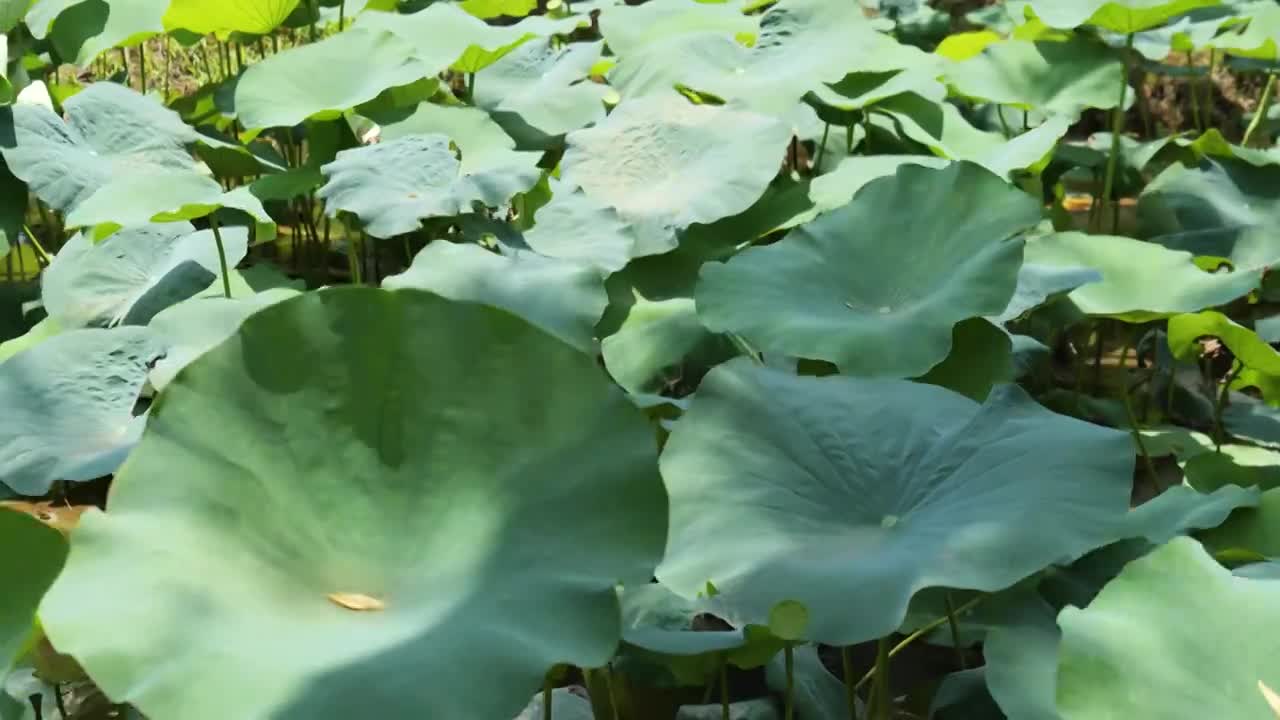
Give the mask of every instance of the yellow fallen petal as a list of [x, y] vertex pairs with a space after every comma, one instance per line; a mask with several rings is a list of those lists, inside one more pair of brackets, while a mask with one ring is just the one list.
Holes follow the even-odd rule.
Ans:
[[327, 596], [330, 601], [339, 606], [352, 611], [365, 612], [380, 611], [385, 609], [385, 602], [368, 595], [357, 593], [332, 593]]

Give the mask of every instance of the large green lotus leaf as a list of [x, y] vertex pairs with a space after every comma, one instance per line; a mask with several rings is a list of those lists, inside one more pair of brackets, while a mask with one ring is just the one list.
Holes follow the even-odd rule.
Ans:
[[[75, 37], [71, 39], [71, 47], [63, 54], [73, 60], [79, 67], [85, 67], [103, 53], [114, 48], [135, 46], [146, 39], [165, 32], [163, 17], [169, 5], [169, 0], [106, 0], [105, 5], [108, 9], [105, 24], [99, 29], [95, 22], [90, 31], [96, 33], [87, 38]], [[52, 39], [56, 48], [67, 42], [59, 36], [63, 31], [63, 21], [73, 14], [69, 13], [52, 29]]]
[[1101, 273], [1089, 268], [1081, 267], [1062, 267], [1041, 265], [1025, 262], [1019, 270], [1017, 287], [1009, 304], [1001, 314], [988, 318], [999, 325], [1015, 320], [1031, 310], [1089, 283], [1099, 282], [1103, 279]]
[[987, 630], [983, 643], [983, 655], [986, 662], [986, 683], [991, 696], [1007, 717], [1019, 720], [1060, 720], [1054, 705], [1060, 633], [1055, 623], [1055, 611], [1035, 592], [1017, 591], [996, 596], [982, 605], [997, 620]]
[[[1196, 9], [1178, 17], [1176, 21], [1136, 33], [1134, 37], [1133, 48], [1148, 60], [1162, 64], [1172, 52], [1195, 52], [1215, 45], [1215, 37], [1223, 26], [1238, 20], [1240, 16], [1230, 5], [1223, 5]], [[1122, 47], [1128, 42], [1125, 34], [1102, 31], [1101, 35], [1111, 47]]]
[[878, 103], [872, 119], [873, 126], [896, 134], [900, 132], [909, 139], [924, 146], [937, 155], [957, 160], [965, 160], [979, 164], [995, 174], [1005, 178], [1013, 171], [1046, 166], [1054, 149], [1072, 124], [1071, 118], [1054, 115], [1041, 125], [1008, 140], [1001, 134], [982, 131], [970, 124], [955, 106], [948, 102], [936, 103], [913, 93], [905, 93]]
[[1176, 720], [1211, 718], [1274, 720], [1276, 715], [1258, 686], [1280, 687], [1280, 670], [1273, 661], [1275, 643], [1267, 630], [1280, 622], [1280, 586], [1272, 582], [1232, 577], [1194, 539], [1180, 538], [1129, 564], [1085, 609], [1066, 607], [1058, 617], [1062, 638], [1057, 693], [1058, 711], [1064, 720], [1149, 717]]
[[62, 568], [67, 552], [66, 540], [58, 531], [45, 525], [29, 514], [0, 506], [0, 546], [8, 549], [0, 559], [0, 574], [5, 586], [5, 592], [0, 595], [0, 695], [4, 692], [4, 681], [13, 664], [28, 646], [34, 632], [36, 611], [41, 599]]
[[662, 229], [656, 242], [649, 243], [640, 254], [654, 254], [675, 247], [675, 232], [695, 223], [709, 223], [744, 211], [760, 198], [779, 171], [791, 134], [788, 127], [774, 118], [729, 106], [696, 105], [675, 94], [623, 101], [605, 120], [593, 127], [570, 132], [561, 165], [562, 179], [569, 185], [580, 187], [590, 199], [616, 209], [624, 220]]
[[678, 593], [691, 597], [712, 582], [722, 598], [748, 618], [765, 619], [778, 602], [797, 600], [809, 610], [808, 639], [835, 645], [853, 644], [890, 634], [902, 624], [910, 597], [928, 586], [998, 591], [1052, 563], [1069, 560], [1111, 540], [1125, 516], [1132, 480], [1133, 450], [1126, 434], [1050, 413], [1014, 385], [1001, 386], [981, 405], [942, 388], [904, 381], [801, 377], [738, 359], [716, 368], [704, 379], [689, 411], [677, 422], [660, 461], [671, 500], [671, 539], [657, 577]]
[[163, 354], [163, 347], [153, 333], [144, 328], [129, 328], [75, 330], [58, 334], [0, 363], [0, 405], [5, 408], [0, 424], [0, 481], [23, 495], [43, 495], [57, 480], [88, 481], [113, 472], [138, 440], [144, 419], [133, 415], [134, 406], [144, 384], [150, 364]]
[[[1203, 246], [1213, 243], [1230, 248], [1228, 256], [1236, 267], [1265, 267], [1280, 261], [1280, 247], [1270, 230], [1280, 219], [1280, 165], [1256, 166], [1246, 161], [1221, 157], [1204, 159], [1194, 168], [1175, 163], [1159, 175], [1143, 190], [1138, 207], [1139, 220], [1144, 236], [1152, 236], [1163, 244], [1190, 242], [1189, 250], [1204, 254]], [[1266, 228], [1261, 232], [1253, 232], [1258, 227]]]
[[783, 116], [809, 92], [838, 81], [853, 72], [883, 72], [922, 67], [935, 61], [934, 57], [877, 31], [857, 4], [811, 0], [781, 0], [760, 17], [760, 34], [749, 48], [722, 30], [678, 34], [663, 42], [648, 43], [642, 51], [624, 54], [609, 75], [610, 80], [627, 98], [666, 93], [678, 84], [726, 100], [737, 100], [756, 111]]
[[638, 295], [634, 304], [617, 331], [602, 340], [601, 348], [604, 361], [611, 374], [621, 386], [634, 393], [660, 390], [662, 384], [661, 371], [676, 365], [707, 341], [708, 331], [698, 319], [695, 302], [691, 297], [676, 297], [652, 300]]
[[951, 349], [953, 326], [965, 319], [1002, 313], [1013, 297], [1022, 260], [1022, 239], [1012, 239], [1041, 220], [1038, 202], [975, 165], [960, 162], [939, 170], [904, 164], [895, 175], [870, 182], [847, 204], [790, 233], [780, 243], [748, 249], [723, 264], [710, 263], [703, 267], [696, 297], [699, 316], [710, 330], [740, 334], [759, 349], [798, 357], [830, 361], [850, 374], [898, 377], [918, 377], [943, 360]]
[[759, 18], [743, 13], [737, 2], [699, 2], [695, 0], [653, 0], [639, 5], [617, 4], [603, 8], [600, 12], [599, 23], [600, 31], [613, 54], [622, 57], [634, 54], [656, 44], [662, 44], [680, 36], [713, 33], [732, 38], [743, 36], [755, 36], [759, 29]]
[[[451, 216], [469, 212], [474, 202], [490, 206], [502, 206], [512, 197], [531, 188], [539, 179], [540, 171], [524, 162], [523, 154], [502, 150], [459, 161], [450, 147], [450, 137], [439, 133], [406, 135], [393, 140], [340, 152], [335, 161], [321, 168], [328, 180], [316, 195], [323, 199], [330, 214], [346, 211], [355, 214], [365, 223], [367, 232], [376, 237], [388, 237], [417, 230], [423, 219]], [[484, 158], [501, 160], [491, 167], [482, 164]], [[517, 165], [508, 164], [507, 159], [520, 161]]]
[[537, 8], [537, 0], [463, 0], [459, 5], [466, 11], [476, 17], [483, 19], [489, 19], [502, 16], [517, 17], [524, 17]]
[[[252, 315], [233, 337], [180, 372], [153, 407], [147, 433], [113, 486], [109, 514], [88, 512], [75, 533], [68, 565], [39, 610], [52, 644], [76, 658], [111, 699], [132, 704], [149, 717], [195, 720], [259, 716], [321, 720], [361, 716], [372, 704], [384, 717], [515, 717], [553, 664], [602, 667], [621, 638], [617, 585], [647, 582], [663, 549], [667, 513], [651, 426], [589, 357], [504, 311], [415, 291], [345, 287], [296, 297]], [[102, 623], [148, 630], [108, 637]], [[481, 678], [495, 683], [482, 693], [458, 692]]]
[[600, 273], [587, 266], [543, 257], [528, 251], [508, 250], [500, 254], [476, 245], [433, 242], [417, 254], [409, 270], [386, 279], [382, 285], [390, 289], [409, 288], [429, 291], [454, 300], [483, 303], [512, 313], [581, 350], [590, 352], [595, 349], [594, 329], [609, 302]]
[[707, 603], [680, 597], [658, 582], [624, 589], [621, 595], [624, 642], [657, 653], [667, 655], [688, 656], [728, 651], [743, 647], [748, 640], [743, 630], [700, 630], [696, 628], [698, 615], [710, 612]]
[[414, 57], [414, 48], [409, 42], [388, 31], [356, 27], [314, 43], [290, 49], [249, 66], [235, 87], [235, 109], [241, 122], [247, 129], [280, 126], [291, 127], [315, 115], [337, 113], [373, 99], [388, 88], [405, 85], [438, 72], [443, 66], [429, 65]]
[[1180, 15], [1194, 9], [1218, 5], [1222, 0], [1031, 0], [1029, 4], [1040, 20], [1050, 27], [1071, 29], [1087, 24], [1120, 33], [1136, 33], [1159, 26]]
[[582, 18], [572, 17], [556, 20], [541, 16], [528, 17], [513, 25], [490, 25], [471, 15], [454, 3], [438, 2], [410, 15], [380, 12], [365, 12], [359, 18], [353, 27], [390, 31], [413, 45], [413, 54], [433, 70], [428, 75], [450, 67], [460, 72], [475, 73], [492, 64], [531, 38], [570, 33], [583, 22]]
[[200, 34], [216, 33], [225, 34], [236, 32], [261, 35], [269, 33], [279, 27], [299, 5], [300, 0], [173, 0], [163, 19], [165, 27], [171, 30], [181, 29]]
[[64, 102], [66, 121], [44, 106], [20, 103], [12, 108], [13, 135], [1, 150], [10, 169], [44, 202], [56, 210], [70, 212], [93, 194], [122, 179], [147, 174], [180, 172], [195, 174], [195, 162], [186, 147], [204, 139], [185, 124], [176, 113], [126, 87], [108, 82], [94, 83]]
[[615, 272], [622, 269], [635, 256], [640, 239], [634, 226], [624, 221], [613, 208], [599, 204], [582, 192], [553, 179], [551, 183], [553, 194], [550, 202], [536, 211], [534, 227], [524, 233], [524, 238], [529, 247], [540, 254], [593, 266], [607, 272]]
[[[191, 289], [188, 297], [205, 288], [220, 274], [220, 263], [212, 231], [196, 231], [189, 223], [167, 223], [126, 228], [95, 244], [89, 234], [77, 234], [62, 248], [42, 276], [42, 298], [49, 315], [66, 328], [118, 324], [131, 314], [136, 305], [188, 262], [205, 270], [203, 283]], [[248, 232], [242, 228], [228, 228], [222, 233], [227, 264], [234, 267], [248, 252]]]
[[502, 120], [504, 115], [515, 115], [524, 123], [546, 136], [558, 136], [599, 121], [605, 117], [604, 99], [610, 91], [607, 86], [587, 80], [593, 66], [599, 58], [602, 48], [601, 43], [579, 43], [558, 47], [547, 38], [528, 41], [475, 76], [474, 103]]
[[1102, 274], [1102, 280], [1084, 285], [1067, 295], [1082, 312], [1090, 315], [1111, 316], [1134, 322], [1201, 310], [1226, 304], [1249, 293], [1261, 284], [1262, 270], [1210, 273], [1199, 269], [1190, 253], [1168, 249], [1160, 245], [1124, 237], [1088, 235], [1072, 232], [1054, 234], [1027, 241], [1025, 255], [1026, 262], [1059, 267], [1090, 268]]
[[1006, 331], [984, 318], [971, 318], [954, 325], [950, 352], [943, 360], [918, 379], [923, 382], [944, 387], [981, 403], [998, 384], [1015, 381], [1017, 374], [1012, 353], [1012, 339]]
[[1225, 485], [1211, 493], [1202, 493], [1187, 485], [1177, 485], [1168, 489], [1155, 498], [1142, 504], [1130, 511], [1125, 532], [1126, 537], [1141, 537], [1155, 544], [1162, 544], [1177, 536], [1193, 530], [1204, 530], [1218, 527], [1237, 509], [1257, 507], [1264, 497], [1257, 488]]
[[946, 80], [959, 92], [967, 97], [1053, 113], [1077, 115], [1085, 108], [1114, 108], [1119, 100], [1117, 89], [1124, 77], [1124, 65], [1107, 46], [1081, 38], [1075, 38], [1064, 42], [1010, 40], [988, 46], [980, 55], [945, 69]]
[[288, 288], [274, 288], [243, 298], [205, 297], [193, 298], [175, 305], [155, 315], [147, 326], [163, 340], [166, 349], [165, 356], [156, 362], [150, 373], [150, 381], [157, 391], [166, 388], [183, 368], [233, 335], [248, 317], [265, 308], [295, 296], [299, 292]]

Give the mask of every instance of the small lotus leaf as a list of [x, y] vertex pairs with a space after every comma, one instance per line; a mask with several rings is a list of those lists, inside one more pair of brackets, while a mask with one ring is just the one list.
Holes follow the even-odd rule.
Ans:
[[1194, 9], [1219, 5], [1223, 0], [1030, 0], [1029, 6], [1041, 20], [1050, 27], [1070, 29], [1087, 24], [1120, 33], [1135, 33], [1162, 25], [1173, 18]]
[[1123, 63], [1110, 49], [1098, 43], [1079, 38], [1064, 42], [1032, 42], [1012, 40], [988, 46], [981, 54], [945, 70], [947, 81], [960, 93], [971, 98], [1075, 116], [1087, 108], [1114, 108], [1119, 100], [1118, 88], [1124, 77]]
[[697, 293], [698, 315], [711, 330], [738, 333], [764, 351], [831, 362], [852, 374], [906, 377], [921, 376], [949, 354], [953, 326], [966, 318], [998, 314], [1007, 307], [1014, 292], [1022, 256], [1022, 240], [1013, 238], [1038, 222], [1041, 212], [1035, 200], [973, 164], [959, 163], [937, 170], [904, 164], [894, 176], [877, 179], [862, 189], [848, 205], [822, 216], [773, 245], [748, 249], [724, 264], [704, 265]]

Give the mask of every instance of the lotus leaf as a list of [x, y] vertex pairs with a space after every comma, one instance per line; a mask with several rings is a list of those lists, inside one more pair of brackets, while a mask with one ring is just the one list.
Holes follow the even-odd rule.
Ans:
[[742, 212], [759, 199], [779, 170], [790, 134], [786, 126], [773, 118], [728, 106], [694, 105], [675, 95], [623, 101], [601, 124], [569, 134], [561, 168], [564, 182], [583, 189], [588, 198], [617, 210], [624, 220], [662, 228], [658, 242], [638, 254], [651, 254], [675, 247], [674, 232], [695, 223], [708, 223]]
[[621, 270], [635, 254], [640, 239], [634, 227], [624, 221], [613, 208], [599, 204], [582, 192], [566, 186], [558, 181], [552, 181], [553, 193], [551, 202], [537, 210], [534, 227], [524, 234], [524, 239], [532, 250], [549, 257], [575, 261], [611, 272]]
[[[430, 65], [415, 57], [413, 45], [389, 31], [357, 27], [316, 43], [294, 48], [269, 58], [250, 67], [235, 86], [235, 108], [241, 122], [247, 127], [293, 126], [313, 116], [340, 112], [373, 99], [386, 89], [408, 84], [439, 71], [440, 67]], [[316, 67], [327, 68], [324, 73], [316, 73]]]
[[[592, 359], [505, 312], [408, 290], [336, 289], [287, 300], [252, 315], [232, 338], [187, 367], [170, 385], [153, 411], [147, 434], [113, 488], [110, 514], [88, 512], [75, 533], [68, 565], [40, 608], [45, 628], [56, 647], [75, 656], [107, 694], [153, 717], [176, 716], [197, 720], [266, 714], [282, 718], [347, 718], [373, 703], [388, 716], [514, 717], [556, 662], [597, 668], [607, 661], [621, 635], [616, 583], [646, 582], [662, 551], [666, 511], [650, 428], [621, 393], [609, 387]], [[150, 630], [108, 638], [100, 629], [107, 622]], [[482, 693], [459, 693], [478, 676], [502, 679]], [[201, 623], [189, 622], [193, 597], [200, 597]]]
[[65, 102], [66, 122], [41, 105], [16, 104], [12, 109], [13, 137], [2, 150], [5, 161], [14, 174], [27, 183], [33, 193], [54, 209], [70, 212], [97, 192], [109, 191], [114, 181], [150, 174], [179, 172], [195, 175], [195, 163], [187, 147], [203, 138], [185, 124], [177, 114], [124, 86], [104, 82], [95, 83]]
[[805, 378], [735, 360], [709, 373], [689, 410], [676, 426], [662, 455], [662, 470], [671, 500], [671, 527], [667, 555], [657, 572], [662, 583], [689, 597], [712, 582], [723, 599], [749, 617], [764, 619], [778, 602], [797, 599], [809, 610], [809, 639], [837, 646], [885, 636], [901, 625], [910, 597], [927, 586], [999, 590], [1047, 565], [1080, 555], [1112, 538], [1126, 512], [1134, 456], [1125, 434], [1049, 413], [1014, 386], [1002, 386], [982, 405], [943, 389], [915, 383], [841, 377]]
[[1203, 310], [1228, 303], [1249, 293], [1261, 284], [1262, 270], [1211, 273], [1200, 270], [1190, 253], [1170, 250], [1159, 245], [1124, 237], [1089, 235], [1078, 233], [1059, 233], [1028, 241], [1026, 248], [1025, 262], [1051, 266], [1092, 268], [1102, 275], [1102, 280], [1084, 285], [1067, 296], [1084, 313], [1135, 321]]
[[[790, 233], [780, 244], [748, 249], [724, 264], [708, 264], [703, 269], [697, 293], [698, 315], [711, 330], [737, 333], [764, 350], [792, 356], [829, 361], [851, 374], [905, 377], [921, 376], [949, 354], [953, 327], [966, 318], [1000, 314], [1014, 294], [1022, 258], [1022, 240], [1014, 237], [1040, 220], [1038, 203], [977, 166], [962, 162], [938, 170], [909, 165], [901, 166], [895, 175], [870, 182], [847, 204]], [[956, 187], [967, 188], [963, 195], [951, 191]]]
[[299, 5], [300, 0], [172, 0], [164, 18], [164, 26], [169, 29], [182, 29], [201, 34], [214, 33], [225, 34], [233, 32], [256, 34], [266, 34], [280, 26]]
[[746, 14], [734, 2], [706, 3], [695, 0], [653, 0], [639, 5], [618, 4], [602, 9], [599, 20], [600, 30], [611, 51], [616, 55], [624, 57], [680, 37], [713, 33], [732, 38], [755, 35], [759, 29], [759, 19]]
[[[1066, 607], [1059, 616], [1062, 638], [1057, 694], [1058, 710], [1063, 720], [1104, 717], [1158, 717], [1176, 720], [1210, 717], [1273, 720], [1275, 715], [1258, 686], [1280, 687], [1280, 672], [1271, 661], [1272, 644], [1268, 634], [1257, 630], [1280, 622], [1280, 587], [1271, 582], [1232, 577], [1193, 539], [1179, 538], [1128, 565], [1085, 609]], [[1152, 597], [1161, 597], [1161, 603], [1150, 603]]]
[[521, 121], [546, 136], [558, 136], [602, 120], [605, 116], [604, 99], [609, 91], [607, 86], [586, 80], [601, 54], [601, 43], [577, 43], [564, 47], [556, 47], [549, 39], [536, 39], [525, 43], [492, 65], [477, 73], [474, 94], [475, 104], [500, 118], [507, 114], [518, 116]]
[[601, 276], [590, 268], [569, 262], [544, 258], [528, 251], [510, 250], [500, 254], [478, 246], [439, 242], [431, 244], [416, 256], [411, 267], [403, 274], [386, 278], [384, 288], [412, 288], [429, 291], [454, 300], [482, 303], [511, 312], [569, 344], [586, 351], [595, 349], [594, 329], [608, 302]]
[[1162, 25], [1180, 15], [1194, 9], [1218, 5], [1223, 0], [1030, 0], [1029, 6], [1043, 22], [1052, 27], [1069, 29], [1089, 24], [1120, 33], [1135, 33]]
[[1055, 113], [1077, 115], [1085, 108], [1114, 108], [1118, 99], [1117, 87], [1122, 83], [1124, 65], [1107, 47], [1083, 39], [1075, 39], [1065, 42], [1031, 42], [1011, 40], [989, 46], [979, 55], [945, 70], [947, 81], [959, 92], [968, 97]]
[[132, 414], [150, 366], [164, 351], [155, 335], [144, 328], [131, 328], [75, 330], [58, 334], [0, 363], [0, 405], [7, 409], [0, 422], [0, 481], [23, 495], [42, 495], [57, 480], [86, 481], [114, 472], [141, 435], [143, 419]]
[[36, 609], [45, 592], [57, 576], [66, 558], [67, 544], [62, 535], [26, 513], [0, 506], [0, 546], [10, 549], [0, 560], [0, 578], [4, 579], [6, 591], [0, 596], [0, 693], [3, 693], [3, 683], [13, 664], [27, 650], [34, 633]]
[[[188, 223], [168, 223], [127, 228], [96, 244], [85, 233], [77, 234], [60, 251], [43, 275], [43, 301], [50, 315], [66, 328], [118, 324], [126, 319], [145, 296], [167, 281], [187, 263], [193, 263], [206, 272], [194, 276], [201, 281], [185, 294], [189, 297], [206, 288], [220, 273], [220, 264], [212, 231], [196, 231]], [[229, 227], [223, 235], [229, 265], [237, 264], [248, 251], [247, 231]]]

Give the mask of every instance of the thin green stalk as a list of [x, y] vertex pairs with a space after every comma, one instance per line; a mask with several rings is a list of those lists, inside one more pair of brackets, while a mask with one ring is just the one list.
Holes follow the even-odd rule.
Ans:
[[473, 106], [475, 103], [475, 73], [468, 73], [466, 80], [467, 99]]
[[889, 637], [885, 636], [878, 641], [877, 650], [877, 658], [875, 668], [874, 708], [871, 715], [874, 720], [891, 720], [893, 712], [890, 684], [890, 657]]
[[339, 18], [338, 27], [339, 33], [345, 29], [345, 4], [346, 0], [340, 0], [339, 5]]
[[543, 705], [543, 720], [553, 720], [553, 686], [549, 675], [544, 681], [542, 693]]
[[211, 83], [215, 82], [216, 77], [213, 71], [211, 62], [209, 58], [209, 54], [207, 44], [205, 40], [202, 40], [199, 44], [199, 48], [206, 74], [208, 77], [208, 82]]
[[854, 132], [855, 128], [853, 124], [846, 127], [846, 147], [847, 145], [846, 154], [852, 154], [854, 146]]
[[721, 659], [719, 670], [720, 699], [721, 709], [721, 720], [730, 720], [730, 694], [728, 682], [728, 665], [727, 656]]
[[217, 219], [215, 214], [210, 214], [209, 217], [210, 226], [215, 239], [219, 259], [224, 295], [228, 300], [232, 297], [229, 273], [224, 244], [221, 235]]
[[[1188, 83], [1188, 88], [1190, 97], [1192, 118], [1197, 132], [1203, 132], [1203, 122], [1199, 99], [1199, 84], [1193, 74]], [[1194, 52], [1189, 50], [1186, 53], [1187, 66], [1189, 69], [1194, 68]]]
[[[902, 640], [889, 651], [888, 658], [893, 658], [919, 639], [931, 633], [948, 622], [948, 616], [942, 616], [921, 627]], [[985, 599], [984, 595], [979, 595], [955, 608], [954, 614], [958, 617], [979, 604]], [[877, 670], [873, 667], [855, 684], [855, 691], [860, 690], [875, 677]]]
[[147, 92], [147, 67], [146, 60], [147, 50], [145, 41], [138, 46], [140, 81], [140, 91], [144, 96]]
[[996, 106], [996, 113], [1004, 135], [1007, 138], [1011, 138], [1013, 135], [1004, 115], [1002, 106], [998, 104]]
[[310, 40], [313, 44], [318, 41], [318, 25], [319, 11], [318, 0], [310, 0], [310, 5], [314, 19], [312, 21], [310, 25]]
[[22, 228], [32, 244], [36, 252], [37, 261], [47, 267], [51, 261], [51, 257], [41, 245], [38, 239], [28, 225], [24, 224]]
[[130, 74], [131, 76], [130, 66], [127, 48], [121, 46], [120, 53], [123, 65], [126, 86], [130, 84]]
[[164, 67], [163, 90], [165, 102], [169, 98], [171, 86], [172, 50], [170, 43], [170, 39], [168, 35], [161, 35], [161, 40], [165, 63]]
[[830, 123], [825, 123], [824, 129], [820, 143], [815, 154], [815, 159], [813, 165], [813, 173], [816, 175], [821, 173], [821, 164], [825, 154], [825, 150], [831, 127]]
[[871, 135], [872, 127], [870, 119], [870, 110], [863, 110], [863, 117], [864, 139], [863, 155], [870, 155], [871, 151]]
[[1238, 375], [1243, 369], [1243, 364], [1235, 360], [1231, 369], [1223, 380], [1222, 385], [1215, 402], [1214, 411], [1214, 431], [1215, 451], [1220, 454], [1222, 445], [1227, 437], [1223, 417], [1227, 403], [1231, 386]]
[[63, 686], [60, 684], [54, 684], [54, 692], [55, 704], [60, 716], [60, 720], [70, 720], [71, 716], [66, 709], [63, 694]]
[[[353, 284], [359, 285], [363, 284], [361, 263], [357, 250], [354, 237], [348, 237], [346, 245], [347, 247], [348, 260]], [[326, 218], [326, 236], [328, 230], [329, 220]]]
[[843, 646], [841, 649], [841, 655], [843, 676], [849, 720], [857, 720], [857, 697], [853, 675], [853, 669], [852, 646]]
[[968, 665], [965, 656], [964, 649], [960, 641], [959, 629], [952, 594], [949, 589], [945, 594], [945, 602], [947, 613], [947, 617], [954, 649], [956, 653], [958, 664], [961, 670], [968, 670]]
[[1124, 109], [1128, 88], [1128, 71], [1135, 35], [1131, 33], [1126, 36], [1126, 44], [1124, 54], [1124, 66], [1125, 70], [1121, 75], [1118, 104], [1113, 113], [1112, 142], [1104, 179], [1103, 202], [1114, 203], [1113, 193], [1115, 185], [1115, 180], [1121, 148], [1121, 136], [1124, 130], [1125, 122], [1125, 113]]
[[1130, 425], [1131, 435], [1143, 461], [1144, 467], [1148, 473], [1153, 484], [1159, 485], [1158, 473], [1140, 430], [1136, 415], [1133, 410], [1128, 383], [1126, 382], [1122, 388], [1122, 397], [1127, 419]]
[[234, 50], [237, 72], [243, 71], [245, 66], [243, 58], [242, 45], [238, 42], [234, 42]]
[[277, 55], [280, 51], [279, 37], [278, 32], [273, 32], [271, 36], [272, 46], [272, 53]]
[[1207, 74], [1204, 83], [1205, 96], [1202, 103], [1202, 109], [1204, 113], [1203, 126], [1206, 130], [1212, 128], [1213, 124], [1214, 87], [1213, 76], [1216, 70], [1218, 59], [1217, 51], [1210, 49], [1210, 61]]
[[1274, 87], [1277, 77], [1276, 73], [1268, 73], [1268, 77], [1257, 109], [1254, 116], [1245, 132], [1241, 145], [1248, 146], [1254, 135], [1257, 131], [1270, 108]]
[[784, 648], [785, 681], [784, 720], [794, 720], [794, 652], [793, 645], [788, 642]]

